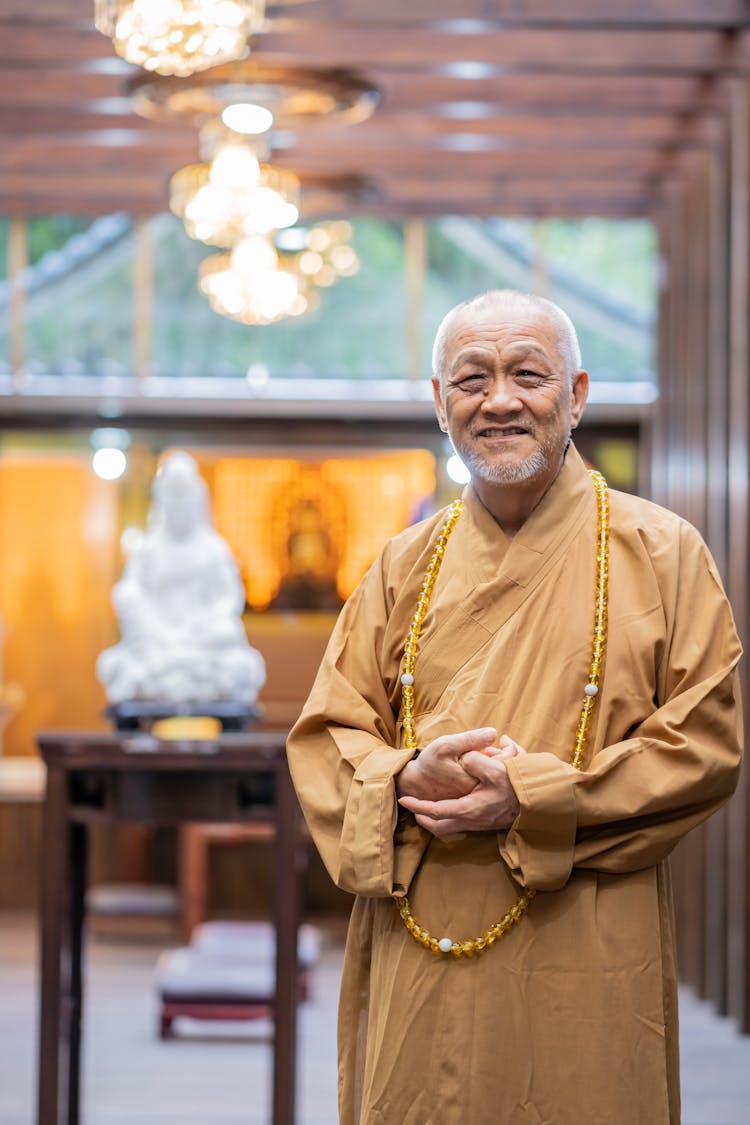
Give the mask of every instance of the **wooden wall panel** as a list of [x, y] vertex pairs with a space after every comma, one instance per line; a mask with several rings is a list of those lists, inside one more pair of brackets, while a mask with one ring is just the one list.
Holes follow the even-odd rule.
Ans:
[[[747, 651], [750, 640], [748, 613], [748, 480], [750, 427], [748, 423], [750, 360], [750, 89], [746, 81], [738, 79], [733, 82], [729, 168], [730, 197], [729, 232], [730, 254], [729, 285], [729, 351], [728, 374], [729, 389], [728, 524], [728, 587], [741, 637]], [[750, 910], [748, 851], [750, 847], [750, 789], [746, 767], [739, 789], [728, 809], [728, 1008], [746, 1032], [750, 1031]], [[742, 670], [744, 692], [747, 742], [748, 700], [747, 655]]]
[[[695, 155], [684, 167], [682, 181], [660, 223], [667, 282], [661, 298], [659, 341], [660, 400], [654, 431], [653, 485], [655, 498], [689, 519], [703, 533], [723, 575], [743, 642], [748, 643], [748, 408], [750, 289], [750, 93], [745, 79], [735, 78], [732, 111], [709, 152]], [[683, 842], [673, 856], [679, 963], [682, 978], [720, 1010], [732, 1014], [743, 1029], [750, 1032], [750, 909], [748, 851], [750, 844], [750, 793], [745, 776], [728, 807]]]

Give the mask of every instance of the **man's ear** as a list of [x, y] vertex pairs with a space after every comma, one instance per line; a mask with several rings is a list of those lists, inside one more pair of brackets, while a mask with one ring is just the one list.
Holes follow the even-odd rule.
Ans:
[[432, 384], [436, 413], [439, 425], [441, 430], [446, 433], [448, 432], [447, 421], [444, 406], [442, 401], [440, 383], [436, 377], [433, 377]]
[[571, 429], [577, 428], [585, 407], [587, 401], [589, 384], [589, 378], [588, 374], [584, 369], [575, 373], [573, 377], [573, 382], [571, 394]]

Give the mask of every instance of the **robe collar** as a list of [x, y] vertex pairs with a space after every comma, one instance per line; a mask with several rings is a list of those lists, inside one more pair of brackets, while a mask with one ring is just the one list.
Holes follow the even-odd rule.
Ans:
[[463, 492], [465, 508], [462, 518], [478, 533], [471, 536], [473, 550], [467, 554], [467, 576], [472, 586], [486, 583], [497, 577], [500, 567], [506, 578], [523, 587], [539, 564], [540, 558], [553, 550], [558, 540], [572, 524], [587, 519], [587, 508], [595, 522], [595, 495], [587, 468], [572, 442], [567, 451], [559, 474], [533, 511], [513, 538], [509, 538], [484, 505], [470, 484]]

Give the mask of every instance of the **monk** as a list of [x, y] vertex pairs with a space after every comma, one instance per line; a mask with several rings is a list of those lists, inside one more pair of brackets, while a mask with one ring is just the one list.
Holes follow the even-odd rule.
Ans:
[[434, 392], [438, 420], [472, 475], [462, 500], [391, 540], [342, 611], [311, 695], [289, 739], [289, 759], [297, 790], [317, 846], [335, 883], [356, 895], [347, 944], [340, 1002], [340, 1120], [345, 1125], [673, 1125], [680, 1121], [675, 955], [668, 855], [680, 839], [726, 801], [736, 785], [740, 754], [739, 641], [715, 566], [697, 532], [682, 519], [651, 503], [607, 489], [604, 479], [588, 472], [569, 437], [583, 414], [588, 384], [573, 326], [564, 312], [543, 298], [495, 290], [454, 308], [439, 327], [434, 350]]

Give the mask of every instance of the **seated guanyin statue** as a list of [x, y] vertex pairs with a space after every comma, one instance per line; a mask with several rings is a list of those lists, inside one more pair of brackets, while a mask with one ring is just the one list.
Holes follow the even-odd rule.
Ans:
[[215, 701], [230, 701], [252, 707], [265, 680], [264, 658], [248, 643], [241, 617], [245, 600], [242, 580], [227, 544], [213, 527], [207, 487], [192, 456], [180, 451], [167, 456], [154, 478], [148, 526], [140, 546], [132, 553], [111, 595], [121, 628], [121, 642], [99, 654], [96, 671], [112, 705], [130, 701], [151, 701], [184, 705]]

